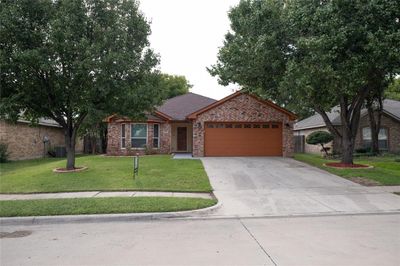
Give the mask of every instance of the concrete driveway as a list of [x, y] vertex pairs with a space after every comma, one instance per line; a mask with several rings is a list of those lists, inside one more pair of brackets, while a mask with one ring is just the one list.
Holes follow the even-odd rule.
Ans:
[[236, 216], [241, 217], [264, 216], [310, 215], [327, 214], [379, 213], [400, 211], [400, 197], [391, 193], [383, 192], [362, 186], [319, 169], [289, 158], [273, 157], [206, 157], [202, 160], [216, 196], [222, 206], [211, 215], [218, 216]]

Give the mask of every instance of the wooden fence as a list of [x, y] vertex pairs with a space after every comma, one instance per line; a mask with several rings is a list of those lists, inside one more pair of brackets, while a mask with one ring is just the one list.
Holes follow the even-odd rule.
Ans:
[[304, 135], [300, 135], [298, 136], [294, 136], [294, 152], [297, 153], [304, 153], [305, 140], [305, 136]]

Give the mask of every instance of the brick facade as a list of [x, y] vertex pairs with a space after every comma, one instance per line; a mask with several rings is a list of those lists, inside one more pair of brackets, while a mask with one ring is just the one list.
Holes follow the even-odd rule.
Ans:
[[[381, 118], [381, 126], [382, 128], [386, 128], [388, 136], [388, 151], [393, 153], [397, 153], [400, 152], [400, 122], [389, 116], [385, 114], [383, 114]], [[355, 148], [362, 148], [363, 146], [362, 133], [362, 128], [367, 127], [369, 127], [369, 120], [368, 115], [366, 115], [361, 118], [359, 128], [357, 135], [355, 145], [356, 143]]]
[[[10, 154], [9, 160], [21, 160], [39, 158], [44, 156], [47, 152], [49, 144], [43, 145], [43, 137], [48, 136], [51, 146], [65, 146], [65, 141], [63, 129], [59, 127], [38, 125], [39, 126], [31, 126], [27, 123], [23, 123], [19, 122], [15, 124], [11, 124], [4, 121], [0, 121], [0, 142], [8, 144], [8, 151]], [[77, 154], [83, 151], [83, 140], [77, 140], [76, 149]]]
[[276, 109], [257, 100], [253, 97], [246, 94], [241, 94], [203, 113], [199, 114], [193, 122], [193, 156], [198, 157], [204, 156], [204, 123], [207, 122], [254, 122], [282, 122], [283, 138], [282, 136], [283, 154], [284, 157], [292, 157], [294, 149], [293, 136], [293, 124], [288, 115]]
[[[143, 148], [132, 148], [131, 141], [131, 124], [135, 123], [131, 121], [113, 121], [108, 123], [108, 130], [107, 153], [109, 155], [123, 156], [126, 155], [135, 155], [138, 153], [142, 155], [150, 151]], [[147, 145], [151, 152], [163, 154], [169, 153], [171, 148], [171, 125], [168, 123], [157, 123], [160, 127], [160, 134], [159, 138], [160, 148], [153, 148], [153, 123], [145, 123], [147, 126]], [[121, 149], [121, 132], [122, 124], [125, 124], [126, 147]]]

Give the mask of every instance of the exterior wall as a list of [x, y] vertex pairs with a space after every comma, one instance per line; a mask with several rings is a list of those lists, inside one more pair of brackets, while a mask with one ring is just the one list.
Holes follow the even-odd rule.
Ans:
[[[297, 136], [298, 135], [304, 135], [306, 140], [308, 134], [309, 136], [312, 132], [319, 131], [324, 131], [328, 132], [328, 129], [325, 127], [320, 127], [322, 128], [318, 128], [299, 130], [298, 130], [293, 133]], [[323, 148], [319, 145], [311, 145], [306, 143], [308, 142], [305, 142], [304, 145], [304, 152], [307, 153], [322, 154], [321, 149]], [[330, 147], [332, 150], [333, 142], [333, 141], [323, 146]]]
[[[400, 122], [392, 118], [385, 114], [383, 114], [381, 120], [381, 127], [387, 128], [388, 134], [388, 152], [395, 153], [400, 152]], [[369, 127], [369, 123], [368, 114], [360, 118], [360, 123], [355, 142], [355, 149], [363, 148], [362, 133], [362, 128]], [[305, 135], [306, 137], [312, 132], [320, 130], [328, 131], [326, 127], [316, 128], [303, 130], [299, 130], [295, 131], [295, 135]], [[332, 144], [334, 153], [341, 153], [341, 148], [340, 139], [335, 138]], [[320, 153], [318, 145], [318, 149], [313, 148], [314, 145], [305, 144], [305, 153]], [[340, 125], [335, 127], [340, 131], [341, 131]]]
[[[397, 153], [395, 152], [400, 152], [400, 122], [385, 114], [383, 114], [381, 118], [381, 127], [386, 128], [388, 133], [388, 152]], [[369, 119], [367, 114], [360, 119], [360, 124], [356, 139], [355, 146], [356, 149], [361, 148], [363, 147], [362, 132], [362, 128], [367, 127], [369, 127]]]
[[[171, 152], [178, 152], [177, 147], [177, 128], [180, 127], [187, 127], [187, 148], [186, 152], [192, 152], [193, 132], [193, 128], [191, 123], [172, 123], [171, 126], [172, 131], [171, 146]], [[183, 151], [178, 151], [181, 152]]]
[[[9, 160], [20, 160], [37, 158], [41, 158], [45, 154], [47, 154], [49, 144], [46, 144], [46, 152], [44, 152], [44, 146], [42, 141], [44, 136], [48, 136], [50, 141], [51, 146], [65, 146], [64, 132], [63, 132], [62, 128], [56, 127], [37, 125], [39, 126], [31, 126], [27, 123], [23, 123], [11, 124], [4, 121], [0, 121], [0, 142], [8, 144], [8, 151], [10, 154]], [[83, 150], [83, 141], [79, 138], [76, 145], [76, 152], [80, 154]]]
[[197, 157], [200, 156], [204, 156], [204, 131], [205, 133], [204, 124], [206, 122], [234, 122], [238, 121], [249, 122], [282, 122], [283, 138], [282, 136], [283, 154], [284, 157], [292, 157], [294, 149], [293, 136], [293, 122], [289, 120], [289, 117], [285, 114], [255, 99], [255, 98], [245, 94], [242, 94], [223, 103], [201, 114], [197, 117], [193, 124], [193, 155]]
[[[143, 148], [131, 148], [131, 125], [135, 122], [112, 122], [108, 123], [108, 130], [107, 151], [107, 155], [114, 155], [118, 156], [131, 155], [135, 155], [138, 153], [142, 155], [149, 151]], [[153, 148], [152, 144], [153, 134], [153, 123], [147, 123], [147, 143], [148, 147], [152, 149], [152, 152], [163, 154], [169, 153], [171, 149], [171, 125], [168, 123], [159, 123], [160, 127], [160, 148]], [[121, 148], [121, 125], [125, 123], [126, 148]]]

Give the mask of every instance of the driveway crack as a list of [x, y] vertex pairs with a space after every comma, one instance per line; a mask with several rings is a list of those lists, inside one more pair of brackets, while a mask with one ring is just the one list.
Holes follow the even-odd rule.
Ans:
[[244, 228], [254, 240], [261, 249], [266, 256], [267, 254], [267, 256], [269, 259], [273, 264], [273, 265], [277, 266], [277, 264], [276, 263], [268, 253], [261, 244], [256, 238], [250, 231], [242, 221], [240, 218], [239, 220], [241, 224]]
[[318, 200], [312, 196], [310, 195], [306, 195], [307, 197], [313, 200], [329, 209], [336, 212], [339, 211], [330, 206]]

